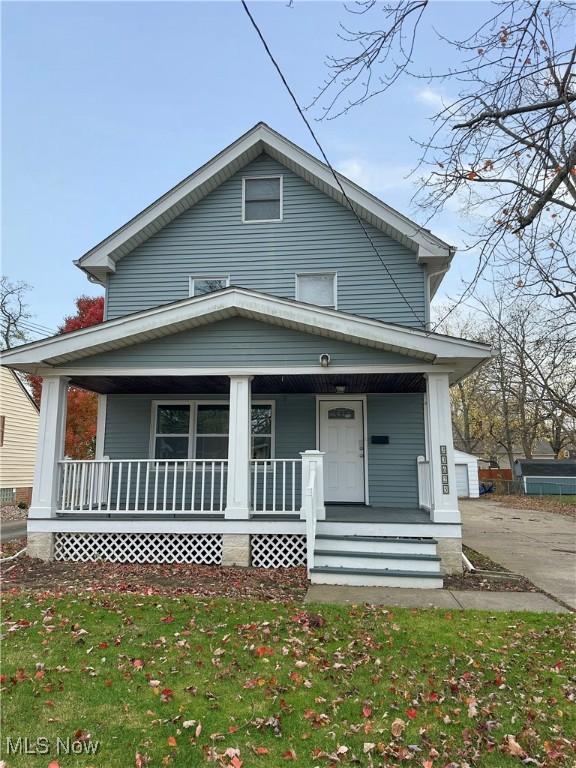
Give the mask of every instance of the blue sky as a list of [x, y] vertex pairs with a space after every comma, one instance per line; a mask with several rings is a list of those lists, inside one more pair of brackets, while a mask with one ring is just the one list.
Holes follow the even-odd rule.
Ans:
[[[31, 284], [30, 304], [37, 322], [54, 329], [81, 293], [97, 295], [103, 291], [90, 283], [71, 262], [261, 119], [314, 154], [312, 141], [270, 64], [239, 2], [190, 3], [186, 2], [4, 2], [2, 9], [3, 90], [2, 95], [3, 207], [3, 274]], [[409, 216], [413, 183], [405, 178], [419, 155], [409, 137], [426, 138], [430, 119], [444, 93], [441, 86], [407, 81], [338, 120], [314, 124], [333, 165]], [[298, 2], [290, 9], [285, 2], [251, 2], [251, 8], [302, 104], [308, 104], [325, 74], [324, 55], [341, 47], [337, 40], [338, 21], [350, 19], [339, 2]], [[418, 46], [419, 62], [444, 56], [431, 30], [435, 22], [458, 34], [458, 11], [465, 3], [467, 22], [485, 11], [485, 3], [434, 2]], [[458, 246], [460, 240], [458, 215], [449, 211], [428, 225], [434, 232]], [[443, 290], [454, 293], [471, 267], [469, 256], [459, 256]]]

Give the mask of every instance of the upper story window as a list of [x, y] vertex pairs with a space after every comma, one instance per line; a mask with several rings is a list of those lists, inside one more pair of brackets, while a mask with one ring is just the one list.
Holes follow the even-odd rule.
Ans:
[[256, 177], [243, 179], [243, 222], [269, 222], [282, 220], [282, 176], [274, 177]]
[[319, 273], [300, 273], [296, 275], [296, 299], [299, 301], [335, 309], [337, 305], [337, 286], [336, 273], [331, 272]]
[[190, 276], [190, 286], [189, 293], [190, 297], [202, 295], [228, 287], [230, 283], [230, 279], [228, 275], [213, 276], [203, 275], [199, 275], [195, 276]]

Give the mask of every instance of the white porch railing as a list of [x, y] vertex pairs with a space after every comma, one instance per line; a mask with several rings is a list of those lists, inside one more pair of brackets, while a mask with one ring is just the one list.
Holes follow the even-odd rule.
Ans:
[[312, 463], [310, 467], [308, 478], [308, 483], [303, 492], [302, 514], [305, 518], [306, 524], [306, 542], [307, 570], [309, 575], [314, 566], [314, 555], [316, 534], [317, 520], [316, 498], [317, 492], [317, 471], [316, 464]]
[[432, 488], [430, 462], [420, 455], [417, 459], [418, 493], [419, 497], [419, 506], [425, 510], [430, 511], [432, 507]]
[[140, 513], [144, 514], [163, 513], [223, 513], [226, 505], [227, 460], [128, 460], [67, 460], [59, 462], [60, 472], [59, 512], [80, 513]]
[[256, 459], [251, 461], [252, 485], [252, 507], [254, 513], [299, 513], [301, 508], [301, 491], [302, 463], [301, 459]]

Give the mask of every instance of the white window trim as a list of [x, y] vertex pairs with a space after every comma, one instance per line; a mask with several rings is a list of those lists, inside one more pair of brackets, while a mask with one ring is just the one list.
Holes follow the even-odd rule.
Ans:
[[[260, 176], [247, 176], [242, 178], [242, 222], [247, 224], [262, 223], [277, 223], [283, 221], [283, 175], [279, 174], [272, 174], [274, 175]], [[280, 216], [276, 219], [253, 219], [247, 220], [245, 217], [245, 210], [246, 196], [245, 191], [246, 185], [246, 181], [255, 180], [265, 180], [268, 179], [279, 179], [280, 207]]]
[[[155, 449], [157, 435], [158, 407], [168, 405], [189, 405], [190, 413], [188, 437], [188, 459], [195, 459], [197, 428], [197, 405], [230, 405], [228, 400], [211, 400], [199, 399], [197, 400], [153, 400], [150, 424], [149, 458], [161, 462], [166, 460], [155, 458]], [[252, 405], [267, 405], [271, 407], [271, 459], [275, 459], [275, 449], [276, 417], [274, 400], [252, 400]], [[186, 433], [181, 433], [177, 435], [163, 435], [168, 437], [172, 436], [184, 437]], [[251, 432], [251, 447], [253, 436]], [[209, 436], [207, 433], [201, 436]], [[183, 461], [184, 459], [174, 460]]]
[[[230, 274], [195, 274], [189, 276], [189, 297], [195, 297], [194, 288], [195, 288], [194, 284], [196, 280], [224, 280], [226, 284], [225, 287], [230, 287]], [[200, 294], [203, 295], [209, 295], [207, 294]]]
[[316, 270], [312, 271], [302, 271], [295, 273], [295, 298], [297, 301], [301, 301], [299, 294], [299, 277], [308, 277], [333, 276], [333, 283], [334, 305], [327, 305], [315, 304], [312, 306], [324, 307], [322, 308], [338, 310], [338, 274], [336, 271], [328, 270], [325, 271], [321, 270]]

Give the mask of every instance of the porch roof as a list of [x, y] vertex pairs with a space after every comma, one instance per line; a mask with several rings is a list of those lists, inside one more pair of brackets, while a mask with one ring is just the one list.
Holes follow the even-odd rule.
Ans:
[[[426, 390], [425, 380], [422, 374], [414, 373], [371, 373], [366, 374], [341, 374], [337, 376], [317, 374], [255, 375], [252, 381], [251, 391], [253, 396], [287, 394], [333, 394], [337, 392], [336, 387], [343, 387], [346, 394], [365, 394], [420, 393]], [[72, 385], [101, 394], [197, 395], [228, 395], [230, 387], [230, 380], [228, 376], [219, 375], [211, 376], [108, 376], [75, 375], [69, 380]]]
[[[69, 375], [117, 375], [150, 376], [151, 368], [104, 371], [95, 361], [94, 368], [83, 363], [82, 370], [74, 371], [74, 362], [105, 352], [122, 349], [230, 318], [241, 317], [378, 350], [398, 353], [406, 358], [406, 364], [383, 365], [372, 371], [376, 366], [357, 366], [351, 372], [409, 372], [429, 370], [430, 366], [444, 365], [451, 372], [452, 380], [460, 379], [491, 356], [490, 347], [484, 344], [384, 322], [237, 287], [231, 287], [205, 295], [186, 299], [128, 315], [87, 328], [17, 347], [3, 354], [3, 364], [9, 367], [42, 375], [59, 372]], [[319, 361], [314, 365], [267, 367], [265, 371], [249, 364], [212, 371], [206, 368], [175, 366], [170, 369], [154, 369], [153, 374], [167, 376], [265, 373], [269, 375], [291, 372], [304, 374], [346, 373], [347, 371], [321, 368]]]

